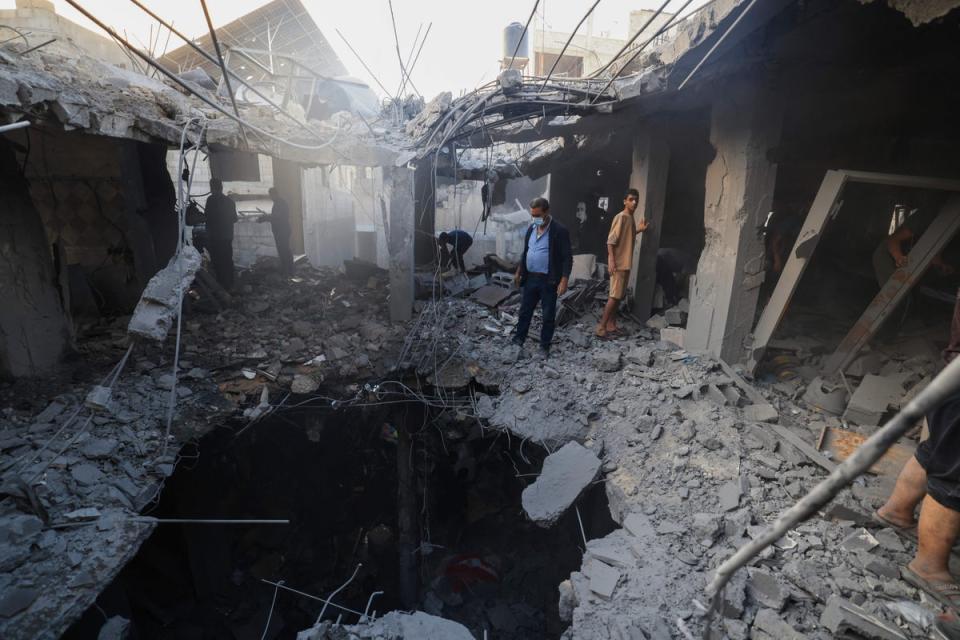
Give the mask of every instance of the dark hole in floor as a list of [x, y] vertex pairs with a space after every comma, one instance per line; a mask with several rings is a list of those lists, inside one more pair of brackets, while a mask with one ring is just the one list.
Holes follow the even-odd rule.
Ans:
[[[463, 623], [480, 639], [486, 629], [493, 638], [514, 639], [558, 638], [566, 627], [558, 618], [558, 585], [580, 566], [584, 541], [573, 509], [549, 530], [528, 521], [521, 507], [521, 490], [535, 479], [547, 452], [501, 433], [482, 429], [476, 420], [406, 402], [398, 406], [285, 414], [266, 420], [236, 437], [230, 429], [217, 429], [181, 453], [185, 456], [149, 514], [161, 518], [243, 518], [290, 519], [290, 525], [160, 524], [135, 557], [65, 638], [95, 638], [106, 616], [121, 615], [132, 620], [135, 638], [259, 639], [263, 633], [275, 590], [265, 579], [324, 599], [362, 565], [354, 580], [332, 601], [340, 607], [362, 613], [372, 592], [382, 591], [370, 609], [381, 614], [399, 608], [397, 427], [413, 432], [412, 462], [416, 476], [419, 532], [417, 608]], [[292, 638], [315, 622], [324, 602], [282, 590], [278, 592], [267, 638]], [[614, 529], [602, 483], [596, 483], [578, 502], [587, 538], [601, 537]], [[353, 624], [359, 615], [331, 605], [323, 617]]]

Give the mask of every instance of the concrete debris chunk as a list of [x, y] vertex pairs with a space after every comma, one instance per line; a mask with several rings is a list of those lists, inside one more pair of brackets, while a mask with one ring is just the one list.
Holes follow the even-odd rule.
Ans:
[[638, 512], [631, 512], [623, 519], [623, 526], [626, 531], [636, 538], [641, 540], [648, 539], [655, 535], [655, 532], [652, 524], [647, 516]]
[[652, 329], [661, 330], [667, 327], [668, 323], [663, 315], [656, 315], [649, 318], [645, 323], [647, 327]]
[[866, 375], [853, 394], [843, 414], [844, 419], [857, 424], [868, 425], [879, 425], [883, 416], [890, 408], [897, 408], [905, 392], [901, 380], [892, 376], [885, 377], [874, 375]]
[[5, 516], [0, 519], [0, 542], [13, 542], [20, 543], [29, 539], [40, 532], [43, 526], [43, 521], [39, 518], [32, 515], [14, 514]]
[[865, 529], [861, 528], [852, 532], [841, 544], [842, 548], [849, 552], [870, 551], [880, 544], [878, 540]]
[[599, 371], [606, 372], [614, 372], [619, 371], [622, 366], [621, 355], [619, 351], [615, 349], [603, 349], [594, 354], [593, 360], [595, 366]]
[[806, 636], [796, 631], [779, 616], [777, 612], [769, 608], [765, 608], [758, 611], [753, 622], [754, 629], [758, 629], [764, 632], [776, 640], [805, 640]]
[[94, 520], [100, 517], [101, 513], [97, 508], [91, 507], [79, 509], [67, 513], [63, 516], [66, 521], [75, 522], [89, 520]]
[[[473, 636], [467, 628], [456, 622], [418, 611], [411, 613], [392, 611], [375, 620], [361, 622], [355, 625], [347, 625], [342, 628], [348, 633], [343, 636], [360, 640], [389, 639], [446, 640], [474, 640]], [[326, 634], [331, 626], [331, 622], [321, 622], [312, 628], [298, 633], [297, 640], [326, 640], [340, 635], [333, 636]]]
[[769, 403], [761, 404], [749, 405], [743, 408], [743, 415], [746, 420], [754, 422], [776, 422], [779, 418], [779, 414], [775, 407]]
[[319, 381], [314, 376], [302, 374], [297, 374], [291, 383], [291, 392], [297, 394], [307, 394], [312, 393], [318, 390], [320, 385]]
[[618, 533], [617, 531], [604, 538], [591, 540], [587, 544], [587, 548], [583, 558], [585, 562], [590, 559], [594, 559], [612, 566], [626, 569], [637, 565], [636, 559], [629, 547], [629, 541], [622, 530]]
[[130, 620], [121, 616], [113, 616], [107, 620], [98, 633], [97, 640], [124, 640], [129, 637], [130, 629]]
[[534, 483], [524, 489], [522, 496], [522, 505], [529, 518], [541, 526], [547, 527], [551, 525], [570, 507], [580, 494], [595, 478], [601, 466], [601, 461], [592, 451], [575, 442], [569, 442], [545, 459], [541, 474]]
[[839, 415], [843, 413], [846, 405], [846, 391], [842, 386], [838, 387], [826, 387], [822, 378], [816, 377], [809, 383], [803, 396], [803, 400], [808, 404], [814, 407], [835, 415]]
[[591, 591], [603, 598], [609, 600], [612, 596], [622, 575], [620, 571], [604, 563], [597, 560], [590, 560], [584, 568], [584, 573], [589, 579], [589, 587]]
[[669, 343], [681, 348], [683, 348], [685, 344], [685, 329], [677, 327], [665, 327], [660, 330], [660, 337], [661, 341]]
[[39, 591], [33, 588], [19, 587], [15, 587], [10, 589], [6, 589], [0, 597], [0, 617], [8, 618], [27, 608], [36, 600], [39, 595]]
[[751, 568], [749, 572], [748, 589], [754, 599], [764, 607], [768, 607], [767, 611], [781, 611], [785, 606], [787, 599], [787, 592], [772, 573], [756, 568]]
[[820, 624], [837, 637], [847, 634], [851, 634], [872, 640], [906, 640], [906, 638], [898, 629], [871, 615], [856, 605], [838, 596], [834, 595], [829, 598], [820, 619]]
[[99, 483], [104, 477], [102, 471], [97, 467], [91, 464], [83, 463], [84, 464], [73, 465], [70, 469], [71, 476], [79, 484], [85, 486], [91, 486]]
[[718, 497], [720, 509], [725, 512], [733, 511], [739, 507], [741, 495], [741, 486], [739, 481], [732, 481], [721, 485], [718, 491]]
[[174, 323], [179, 309], [179, 295], [188, 289], [201, 265], [202, 261], [200, 254], [192, 245], [186, 245], [180, 253], [172, 257], [168, 265], [150, 279], [135, 309], [128, 325], [128, 332], [133, 335], [156, 341], [163, 341]]

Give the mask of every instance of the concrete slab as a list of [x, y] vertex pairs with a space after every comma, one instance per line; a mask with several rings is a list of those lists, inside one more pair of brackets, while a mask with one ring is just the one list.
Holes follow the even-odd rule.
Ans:
[[904, 395], [905, 391], [900, 380], [893, 377], [883, 377], [871, 374], [864, 377], [861, 383], [854, 392], [842, 417], [857, 424], [878, 425], [884, 415], [891, 407], [895, 408]]
[[541, 474], [533, 484], [524, 489], [522, 496], [522, 505], [529, 518], [541, 526], [549, 527], [568, 509], [596, 476], [602, 463], [592, 451], [575, 442], [570, 442], [545, 459]]
[[620, 571], [604, 563], [597, 560], [592, 560], [586, 564], [583, 572], [589, 579], [589, 586], [590, 590], [601, 597], [610, 600], [622, 575]]
[[493, 308], [500, 304], [504, 300], [511, 295], [512, 291], [496, 285], [485, 285], [476, 290], [470, 297], [473, 300], [487, 307]]

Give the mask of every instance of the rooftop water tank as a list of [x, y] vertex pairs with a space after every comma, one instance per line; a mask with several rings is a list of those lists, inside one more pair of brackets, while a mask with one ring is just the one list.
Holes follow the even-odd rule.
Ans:
[[524, 25], [518, 22], [512, 22], [504, 28], [503, 41], [503, 54], [504, 64], [507, 64], [514, 55], [514, 51], [516, 51], [516, 58], [525, 60], [529, 58], [529, 48], [528, 35], [524, 29]]

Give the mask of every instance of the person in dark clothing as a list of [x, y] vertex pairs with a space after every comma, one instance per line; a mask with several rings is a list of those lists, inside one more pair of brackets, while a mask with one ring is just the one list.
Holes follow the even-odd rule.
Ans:
[[[452, 263], [463, 274], [466, 270], [464, 259], [464, 255], [472, 245], [473, 240], [469, 233], [465, 231], [457, 229], [449, 232], [441, 232], [438, 237], [438, 243], [440, 254], [440, 264], [441, 270], [448, 268]], [[452, 252], [448, 247], [452, 247]]]
[[260, 221], [269, 221], [274, 235], [280, 266], [280, 271], [283, 276], [290, 278], [293, 274], [293, 256], [291, 246], [291, 235], [292, 231], [289, 206], [285, 199], [281, 197], [275, 187], [271, 187], [268, 193], [274, 204], [269, 215], [260, 217]]
[[207, 249], [210, 254], [212, 266], [218, 283], [228, 291], [232, 289], [234, 276], [232, 245], [234, 232], [233, 226], [238, 219], [236, 206], [233, 200], [224, 194], [221, 180], [213, 177], [210, 181], [211, 194], [207, 199], [205, 207]]
[[[915, 532], [919, 542], [915, 558], [900, 571], [904, 579], [952, 609], [960, 608], [960, 587], [949, 571], [949, 560], [960, 530], [960, 395], [954, 395], [928, 414], [929, 438], [920, 443], [913, 458], [908, 461], [899, 475], [893, 491], [886, 503], [874, 513], [874, 518], [882, 524], [907, 533]], [[950, 342], [944, 353], [944, 359], [949, 364], [960, 352], [960, 292], [958, 292], [952, 321]], [[919, 520], [914, 518], [914, 510], [922, 503]]]
[[518, 322], [513, 342], [517, 347], [517, 359], [524, 357], [523, 347], [537, 302], [542, 305], [542, 328], [540, 338], [540, 354], [544, 359], [548, 358], [555, 326], [557, 298], [566, 292], [572, 267], [572, 254], [569, 231], [549, 215], [549, 202], [544, 198], [535, 198], [530, 205], [533, 222], [526, 232], [524, 250], [514, 279], [522, 288], [522, 299]]

